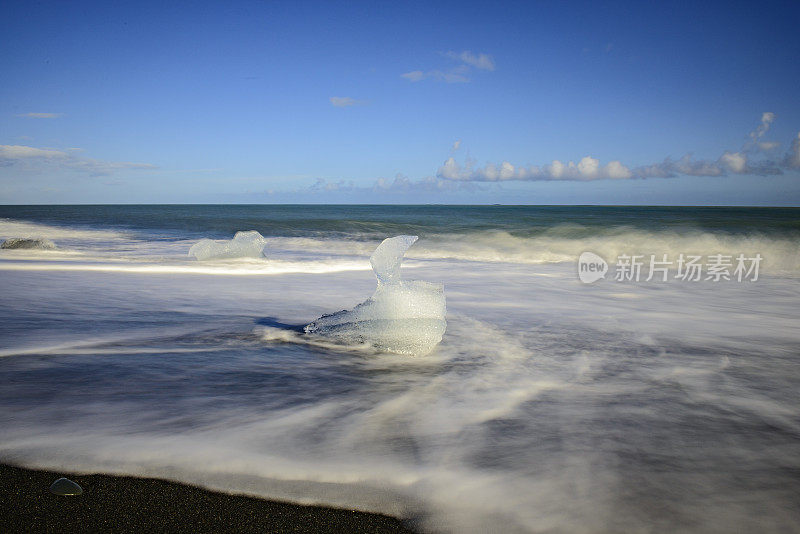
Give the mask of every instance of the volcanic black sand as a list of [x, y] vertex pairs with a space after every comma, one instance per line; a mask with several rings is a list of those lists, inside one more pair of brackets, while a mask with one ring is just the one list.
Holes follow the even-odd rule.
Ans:
[[[0, 495], [0, 532], [243, 532], [413, 533], [400, 520], [383, 515], [315, 506], [305, 506], [215, 492], [191, 486], [159, 480], [107, 475], [74, 475], [67, 473], [24, 469], [0, 464], [0, 480], [2, 484]], [[49, 493], [50, 484], [63, 476], [78, 483], [85, 492], [79, 496], [60, 496]]]

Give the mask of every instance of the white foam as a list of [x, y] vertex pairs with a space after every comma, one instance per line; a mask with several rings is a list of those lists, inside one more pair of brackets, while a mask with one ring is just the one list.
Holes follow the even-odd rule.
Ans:
[[[504, 231], [492, 230], [457, 233], [431, 234], [407, 252], [406, 259], [442, 260], [529, 265], [553, 263], [574, 263], [584, 251], [594, 251], [610, 263], [615, 263], [619, 254], [644, 255], [646, 260], [653, 253], [659, 260], [664, 253], [674, 262], [680, 254], [707, 256], [712, 254], [762, 256], [761, 272], [788, 275], [800, 275], [800, 249], [796, 238], [773, 236], [757, 233], [733, 235], [698, 231], [653, 231], [620, 227], [598, 230], [587, 236], [585, 228], [572, 225], [561, 225], [535, 235], [521, 236]], [[105, 230], [74, 229], [0, 218], [0, 239], [15, 237], [44, 237], [54, 241], [59, 248], [46, 254], [47, 259], [57, 260], [68, 254], [83, 254], [101, 260], [170, 261], [184, 257], [188, 241], [148, 241], [136, 238], [133, 233]], [[307, 261], [330, 261], [344, 256], [353, 261], [370, 253], [379, 244], [367, 236], [353, 236], [348, 238], [273, 237], [269, 239], [271, 260], [282, 257], [290, 257]], [[257, 242], [252, 249], [247, 248], [242, 259], [263, 257]], [[20, 258], [22, 251], [1, 250], [0, 258]], [[208, 240], [202, 240], [212, 248], [221, 243]], [[32, 255], [40, 251], [28, 251]]]
[[[258, 329], [265, 339], [294, 345], [268, 347], [237, 338], [236, 350], [182, 360], [176, 352], [141, 360], [123, 359], [125, 375], [91, 373], [93, 387], [74, 397], [13, 399], [13, 409], [1, 412], [0, 458], [30, 466], [162, 477], [230, 491], [407, 516], [422, 515], [425, 530], [466, 533], [499, 531], [632, 532], [652, 530], [654, 512], [665, 530], [759, 530], [757, 522], [770, 522], [765, 530], [784, 531], [797, 509], [786, 494], [765, 492], [790, 478], [781, 468], [792, 455], [790, 438], [800, 431], [794, 412], [798, 332], [795, 312], [799, 289], [795, 280], [765, 277], [752, 284], [580, 284], [572, 266], [420, 262], [419, 277], [446, 282], [450, 317], [443, 343], [429, 355], [406, 359], [376, 351], [367, 344], [330, 355], [331, 341], [272, 326]], [[367, 289], [362, 272], [341, 272], [322, 276], [266, 277], [250, 280], [172, 276], [141, 281], [125, 273], [60, 278], [22, 272], [9, 273], [4, 298], [21, 310], [51, 308], [52, 317], [78, 317], [87, 324], [109, 312], [97, 303], [114, 303], [114, 314], [136, 318], [123, 328], [134, 330], [143, 310], [187, 313], [189, 329], [201, 330], [227, 316], [249, 333], [254, 319], [273, 314], [283, 323], [300, 324], [338, 302], [357, 303]], [[37, 348], [4, 339], [8, 355], [24, 353], [100, 354], [104, 349], [88, 338], [58, 347], [61, 332]], [[216, 349], [219, 341], [201, 342], [180, 332], [181, 343], [120, 340], [107, 350], [110, 365], [115, 353], [150, 347]], [[54, 375], [46, 366], [66, 368], [71, 362], [63, 357], [6, 360], [42, 369], [41, 380]], [[166, 385], [182, 386], [188, 376], [197, 378], [178, 397], [158, 394]], [[714, 427], [728, 421], [731, 440], [713, 439]], [[288, 382], [270, 382], [270, 376], [287, 370]], [[671, 469], [656, 469], [646, 459], [655, 458]], [[689, 413], [674, 403], [691, 402]], [[32, 386], [11, 381], [6, 388]], [[712, 438], [699, 438], [707, 425]], [[682, 416], [699, 418], [697, 427]]]
[[130, 237], [127, 233], [108, 230], [90, 230], [56, 226], [4, 218], [0, 218], [0, 239], [6, 239], [14, 237], [36, 238], [43, 237], [56, 241], [63, 240], [81, 240], [104, 241]]
[[261, 261], [212, 262], [200, 264], [188, 263], [167, 263], [97, 261], [93, 263], [80, 261], [32, 261], [42, 259], [30, 256], [20, 257], [20, 261], [0, 261], [0, 271], [58, 271], [81, 272], [110, 272], [148, 274], [183, 274], [229, 276], [261, 276], [300, 273], [316, 274], [368, 270], [366, 262], [343, 260], [293, 261], [272, 260], [268, 263]]
[[[71, 235], [108, 254], [104, 260], [94, 248], [70, 261], [59, 251], [22, 256], [2, 253], [3, 305], [47, 329], [8, 328], [1, 353], [9, 375], [27, 367], [41, 370], [36, 379], [56, 383], [50, 400], [29, 394], [38, 381], [5, 381], [10, 410], [0, 410], [0, 458], [30, 466], [162, 477], [235, 492], [405, 516], [422, 515], [421, 529], [456, 532], [633, 532], [653, 530], [740, 531], [787, 531], [796, 525], [797, 510], [790, 496], [793, 440], [800, 430], [796, 416], [797, 304], [800, 294], [796, 279], [767, 275], [752, 283], [579, 283], [572, 263], [585, 248], [612, 259], [615, 251], [659, 253], [662, 244], [684, 253], [710, 245], [792, 262], [796, 251], [780, 240], [754, 236], [750, 250], [744, 237], [685, 235], [629, 231], [592, 238], [520, 237], [501, 232], [427, 238], [407, 251], [413, 257], [438, 260], [410, 262], [421, 279], [445, 281], [450, 317], [442, 343], [428, 355], [408, 359], [378, 351], [367, 339], [342, 346], [339, 340], [276, 327], [257, 327], [260, 337], [236, 337], [234, 350], [212, 354], [225, 342], [201, 339], [197, 331], [252, 332], [253, 322], [270, 315], [282, 324], [300, 325], [328, 310], [354, 306], [371, 290], [366, 256], [376, 243], [325, 239], [271, 239], [271, 260], [245, 258], [199, 263], [185, 258], [188, 242], [149, 242], [120, 235]], [[76, 397], [57, 380], [63, 370], [102, 358], [125, 373], [104, 375], [100, 366], [90, 368], [91, 388], [74, 372]], [[144, 309], [155, 323], [175, 316], [187, 329], [168, 326], [139, 337]], [[398, 314], [410, 300], [388, 296], [380, 313]], [[166, 385], [180, 388], [189, 375], [195, 379], [179, 396], [159, 395]], [[269, 382], [275, 373], [287, 372], [288, 382]], [[380, 274], [391, 277], [393, 261], [387, 261]]]
[[[648, 260], [652, 253], [660, 260], [663, 253], [675, 262], [679, 254], [704, 256], [719, 254], [737, 256], [740, 252], [750, 256], [761, 254], [764, 259], [761, 265], [762, 272], [787, 273], [800, 273], [800, 249], [796, 239], [754, 233], [737, 235], [696, 231], [652, 231], [618, 227], [595, 232], [590, 236], [585, 236], [585, 229], [575, 229], [567, 224], [535, 235], [521, 236], [504, 231], [492, 230], [453, 234], [431, 234], [407, 253], [406, 258], [518, 264], [531, 265], [550, 263], [574, 263], [582, 252], [593, 251], [610, 263], [614, 263], [619, 255], [644, 255]], [[270, 242], [276, 250], [333, 255], [365, 255], [375, 246], [375, 240], [321, 239], [301, 237], [274, 237]]]

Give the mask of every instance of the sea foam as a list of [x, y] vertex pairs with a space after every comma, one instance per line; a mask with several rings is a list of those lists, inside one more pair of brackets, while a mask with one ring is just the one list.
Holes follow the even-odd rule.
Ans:
[[378, 281], [377, 289], [369, 299], [352, 309], [322, 316], [305, 327], [305, 332], [331, 338], [349, 345], [368, 343], [379, 349], [402, 354], [423, 355], [430, 353], [442, 339], [446, 328], [445, 314], [446, 306], [443, 285], [424, 281], [402, 280], [400, 274], [401, 263], [405, 253], [418, 238], [414, 236], [402, 235], [384, 240], [371, 255], [370, 262]]
[[[465, 231], [449, 233], [427, 233], [423, 241], [408, 252], [407, 258], [443, 261], [457, 260], [461, 261], [529, 265], [538, 265], [552, 263], [574, 263], [583, 251], [593, 251], [610, 263], [615, 263], [619, 255], [642, 255], [648, 261], [651, 254], [660, 259], [664, 253], [674, 262], [680, 254], [707, 256], [713, 254], [736, 256], [741, 253], [749, 257], [759, 254], [764, 258], [760, 269], [766, 273], [785, 274], [800, 273], [800, 250], [796, 236], [753, 232], [737, 234], [689, 229], [680, 231], [667, 229], [661, 230], [615, 227], [596, 229], [575, 224], [560, 224], [525, 236], [499, 229]], [[350, 256], [367, 254], [371, 246], [372, 235], [349, 235], [345, 239], [337, 236], [319, 237], [276, 236], [269, 240], [273, 249], [299, 253]]]

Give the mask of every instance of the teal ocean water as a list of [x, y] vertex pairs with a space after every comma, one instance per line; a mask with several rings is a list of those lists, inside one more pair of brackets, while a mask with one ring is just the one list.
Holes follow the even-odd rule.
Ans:
[[[155, 476], [259, 496], [382, 512], [403, 517], [422, 530], [452, 532], [707, 532], [800, 530], [800, 321], [800, 208], [455, 206], [124, 206], [0, 206], [0, 241], [15, 237], [49, 239], [55, 250], [0, 250], [0, 460], [27, 466]], [[356, 306], [376, 290], [368, 257], [383, 238], [402, 234], [420, 236], [403, 263], [403, 277], [445, 284], [448, 327], [438, 348], [424, 356], [407, 356], [310, 339], [300, 329], [321, 315]], [[579, 282], [576, 261], [587, 250], [614, 264], [620, 256], [762, 256], [757, 280], [680, 279], [674, 264], [665, 279], [614, 280], [613, 273], [592, 285]], [[265, 256], [199, 261], [187, 253], [200, 239], [229, 239], [243, 230], [256, 230], [266, 238]]]
[[377, 238], [394, 233], [415, 233], [421, 236], [484, 231], [505, 231], [517, 237], [529, 237], [561, 228], [565, 237], [587, 236], [622, 228], [652, 231], [702, 231], [736, 235], [747, 234], [783, 235], [795, 239], [800, 238], [800, 208], [697, 207], [623, 206], [506, 206], [290, 205], [97, 205], [71, 206], [0, 206], [0, 217], [61, 225], [172, 232], [180, 236], [199, 234], [224, 238], [243, 228], [254, 229], [266, 236], [344, 236], [352, 238]]

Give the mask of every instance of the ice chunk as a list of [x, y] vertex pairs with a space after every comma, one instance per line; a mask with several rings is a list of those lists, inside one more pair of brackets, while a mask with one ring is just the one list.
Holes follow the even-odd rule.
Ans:
[[189, 251], [189, 256], [193, 256], [198, 260], [220, 259], [243, 258], [247, 257], [254, 258], [259, 258], [264, 257], [264, 249], [267, 244], [267, 240], [257, 231], [241, 231], [236, 233], [232, 240], [222, 241], [217, 241], [209, 239], [202, 239], [191, 247]]
[[0, 247], [3, 249], [32, 249], [51, 250], [56, 248], [55, 244], [50, 240], [42, 238], [11, 238], [4, 241]]
[[322, 316], [305, 327], [306, 333], [324, 336], [346, 344], [356, 344], [369, 343], [379, 349], [402, 354], [423, 355], [430, 353], [442, 339], [446, 328], [446, 305], [443, 285], [424, 281], [404, 280], [400, 279], [400, 266], [405, 253], [418, 237], [406, 235], [385, 239], [369, 259], [379, 283], [373, 296], [353, 309]]

